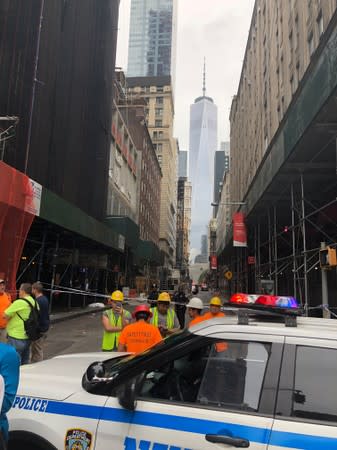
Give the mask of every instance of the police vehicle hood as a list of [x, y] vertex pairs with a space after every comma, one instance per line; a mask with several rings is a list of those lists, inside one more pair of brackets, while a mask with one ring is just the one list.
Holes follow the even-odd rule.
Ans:
[[18, 395], [44, 398], [54, 400], [64, 400], [76, 392], [79, 392], [83, 390], [81, 383], [83, 374], [91, 363], [98, 361], [102, 361], [112, 357], [116, 357], [121, 355], [121, 353], [115, 352], [107, 354], [100, 352], [95, 353], [73, 354], [59, 356], [37, 363], [29, 365], [25, 365], [21, 367], [20, 380]]

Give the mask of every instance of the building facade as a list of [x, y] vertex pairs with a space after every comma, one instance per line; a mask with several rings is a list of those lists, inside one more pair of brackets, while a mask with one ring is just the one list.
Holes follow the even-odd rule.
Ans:
[[217, 146], [217, 107], [214, 103], [212, 98], [206, 96], [204, 87], [203, 96], [197, 98], [194, 103], [190, 108], [189, 161], [189, 176], [192, 186], [192, 216], [191, 239], [191, 246], [200, 252], [200, 241], [201, 235], [207, 233], [209, 221], [212, 215], [212, 209], [211, 204], [213, 200], [214, 170], [214, 157]]
[[176, 267], [186, 274], [186, 272], [189, 262], [189, 239], [191, 220], [191, 185], [186, 178], [182, 177], [178, 178], [177, 203], [177, 230], [176, 234], [177, 238], [176, 249]]
[[177, 7], [176, 0], [131, 0], [131, 7], [130, 25], [129, 42], [128, 65], [127, 73], [129, 77], [160, 76], [172, 76], [174, 79], [176, 40], [176, 21]]
[[220, 196], [224, 174], [224, 173], [229, 171], [229, 142], [221, 142], [220, 149], [215, 152], [214, 165], [214, 202], [217, 206], [214, 206], [214, 217], [216, 217], [218, 209], [218, 204], [220, 200]]
[[147, 117], [147, 125], [152, 138], [153, 144], [162, 173], [161, 186], [160, 215], [160, 237], [159, 242], [164, 258], [164, 267], [173, 267], [175, 263], [176, 229], [177, 193], [177, 180], [178, 148], [176, 139], [173, 136], [173, 124], [174, 114], [173, 95], [171, 81], [170, 77], [141, 77], [139, 78], [128, 78], [128, 86], [129, 98], [134, 100], [138, 98], [144, 99], [147, 105], [146, 109]]
[[287, 1], [277, 0], [273, 2], [256, 0], [251, 23], [238, 91], [233, 100], [230, 114], [231, 130], [231, 180], [230, 197], [233, 204], [232, 209], [244, 213], [247, 230], [247, 248], [239, 249], [232, 246], [232, 232], [225, 236], [225, 243], [221, 243], [219, 257], [222, 268], [229, 267], [233, 273], [231, 285], [236, 291], [249, 292], [261, 292], [264, 285], [268, 282], [277, 295], [294, 295], [302, 305], [306, 314], [311, 314], [311, 308], [323, 303], [335, 306], [337, 279], [335, 270], [326, 270], [317, 263], [321, 244], [334, 246], [337, 238], [336, 167], [336, 102], [337, 80], [336, 70], [337, 6], [334, 0]]
[[188, 153], [187, 151], [179, 150], [178, 161], [178, 177], [185, 177], [185, 179], [188, 175]]
[[[116, 285], [110, 272], [124, 258], [124, 235], [115, 232], [105, 221], [106, 217], [109, 179], [109, 157], [111, 146], [111, 131], [114, 72], [118, 23], [119, 0], [110, 0], [98, 3], [94, 0], [84, 0], [80, 2], [25, 2], [14, 0], [0, 3], [0, 116], [17, 115], [12, 137], [1, 143], [1, 179], [14, 175], [37, 189], [29, 193], [36, 196], [37, 208], [30, 210], [30, 222], [27, 226], [27, 212], [17, 204], [10, 215], [10, 204], [2, 196], [0, 203], [5, 210], [0, 227], [0, 276], [7, 278], [9, 289], [15, 290], [16, 275], [24, 271], [26, 279], [38, 279], [52, 286], [61, 282], [68, 287], [76, 283], [77, 287], [103, 293]], [[10, 182], [1, 194], [11, 192], [17, 199], [24, 198], [18, 184]], [[60, 294], [57, 305], [71, 304], [81, 300]], [[54, 298], [51, 292], [50, 305], [52, 309]]]
[[219, 205], [216, 216], [217, 222], [217, 227], [216, 250], [219, 255], [223, 249], [226, 238], [230, 231], [232, 223], [231, 214], [231, 207], [229, 202], [231, 201], [230, 192], [230, 172], [226, 171], [223, 176], [219, 194]]
[[308, 1], [294, 0], [287, 2], [280, 0], [272, 2], [264, 0], [256, 0], [250, 28], [238, 91], [233, 100], [230, 113], [231, 135], [231, 148], [235, 149], [231, 154], [231, 168], [233, 174], [231, 188], [231, 197], [237, 201], [243, 199], [267, 150], [270, 145], [307, 70], [316, 49], [320, 43], [332, 17], [336, 9], [336, 0], [312, 0]]
[[137, 149], [139, 149], [141, 156], [141, 164], [139, 194], [138, 211], [139, 218], [140, 238], [145, 241], [150, 241], [159, 247], [160, 206], [161, 188], [161, 179], [162, 175], [161, 170], [146, 122], [146, 103], [138, 99], [134, 103], [128, 102], [127, 114], [129, 130], [135, 143]]
[[[113, 104], [113, 112], [111, 130], [111, 141], [109, 161], [109, 177], [107, 207], [106, 216], [127, 216], [137, 224], [139, 221], [139, 209], [138, 211], [139, 200], [141, 165], [141, 155], [134, 141], [129, 129], [128, 119], [128, 115], [125, 109], [125, 98], [120, 95], [115, 97]], [[115, 83], [115, 92], [120, 92], [123, 88], [121, 82], [116, 80]]]

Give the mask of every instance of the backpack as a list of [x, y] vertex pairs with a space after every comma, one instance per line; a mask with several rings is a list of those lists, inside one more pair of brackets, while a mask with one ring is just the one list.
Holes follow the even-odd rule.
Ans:
[[24, 328], [29, 340], [34, 341], [38, 340], [42, 335], [41, 331], [40, 330], [40, 312], [37, 306], [36, 300], [34, 305], [30, 304], [32, 303], [26, 299], [19, 298], [29, 304], [30, 308], [30, 312], [28, 318], [25, 320], [21, 317], [19, 313], [17, 313], [21, 320], [23, 320], [24, 324]]

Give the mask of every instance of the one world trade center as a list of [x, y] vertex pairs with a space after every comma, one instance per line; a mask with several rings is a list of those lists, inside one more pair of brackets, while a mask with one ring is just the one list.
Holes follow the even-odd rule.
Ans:
[[[208, 223], [212, 216], [213, 187], [214, 173], [214, 157], [217, 146], [217, 108], [212, 98], [206, 96], [205, 75], [205, 68], [204, 70], [203, 95], [197, 98], [194, 103], [190, 107], [190, 126], [189, 149], [189, 174], [192, 187], [192, 205], [191, 228], [191, 249], [196, 253], [201, 254], [201, 235], [207, 235]], [[203, 257], [207, 258], [207, 253]]]

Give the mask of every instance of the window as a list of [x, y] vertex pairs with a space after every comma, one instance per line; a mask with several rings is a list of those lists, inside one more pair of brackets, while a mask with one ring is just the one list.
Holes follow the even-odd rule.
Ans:
[[159, 132], [155, 131], [153, 133], [153, 139], [157, 139], [158, 137], [158, 133]]
[[162, 121], [161, 119], [156, 119], [155, 122], [155, 127], [161, 127], [163, 126]]
[[337, 350], [333, 349], [298, 346], [296, 353], [296, 360], [294, 381], [292, 399], [292, 405], [291, 416], [320, 421], [337, 422], [337, 392], [336, 388], [337, 370]]
[[313, 54], [314, 50], [314, 40], [313, 33], [311, 33], [308, 39], [309, 55], [311, 56]]
[[321, 10], [317, 19], [317, 23], [318, 31], [319, 36], [321, 37], [324, 31], [324, 25], [322, 12]]
[[155, 115], [158, 116], [162, 116], [163, 114], [163, 108], [155, 108]]
[[161, 105], [163, 104], [163, 97], [156, 97], [156, 104]]
[[140, 395], [143, 399], [154, 399], [188, 403], [196, 403], [200, 405], [236, 410], [253, 411], [258, 411], [264, 378], [270, 352], [270, 344], [239, 341], [220, 341], [209, 343], [200, 348], [196, 349], [167, 362], [155, 370], [151, 369], [145, 375]]

